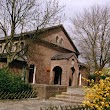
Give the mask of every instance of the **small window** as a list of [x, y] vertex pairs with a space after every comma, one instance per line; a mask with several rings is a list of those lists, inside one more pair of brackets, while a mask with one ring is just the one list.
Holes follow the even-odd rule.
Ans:
[[59, 38], [60, 37], [56, 36], [56, 43], [58, 43]]
[[63, 43], [63, 39], [61, 38], [59, 43], [62, 45]]

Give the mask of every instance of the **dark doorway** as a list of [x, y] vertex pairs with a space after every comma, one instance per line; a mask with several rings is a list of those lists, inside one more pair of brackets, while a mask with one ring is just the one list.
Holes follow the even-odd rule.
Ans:
[[72, 76], [75, 71], [75, 68], [73, 67], [71, 67], [72, 72]]
[[53, 70], [55, 74], [54, 75], [54, 84], [60, 84], [61, 86], [61, 78], [62, 72], [62, 68], [58, 66], [56, 66], [56, 68], [55, 66]]
[[72, 86], [73, 79], [73, 75], [75, 71], [75, 69], [76, 68], [72, 67], [71, 68], [72, 73], [70, 73], [69, 78], [69, 86]]
[[34, 64], [31, 64], [29, 70], [29, 83], [33, 83], [33, 79], [34, 71], [34, 66], [35, 68]]

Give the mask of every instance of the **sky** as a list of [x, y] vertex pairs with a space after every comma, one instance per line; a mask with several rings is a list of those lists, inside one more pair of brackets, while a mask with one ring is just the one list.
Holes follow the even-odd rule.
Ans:
[[66, 19], [64, 23], [64, 26], [66, 26], [66, 29], [68, 25], [70, 25], [69, 21], [70, 17], [74, 17], [74, 14], [77, 13], [84, 11], [83, 10], [88, 8], [94, 5], [100, 4], [98, 5], [110, 4], [110, 0], [59, 0], [60, 2], [60, 4], [64, 4], [65, 5], [65, 9], [64, 12], [66, 16]]
[[[71, 23], [70, 24], [70, 19], [72, 16], [73, 18], [75, 14], [83, 12], [84, 9], [87, 9], [92, 6], [97, 5], [103, 5], [110, 4], [110, 0], [60, 0], [60, 1], [61, 4], [65, 4], [65, 8], [64, 12], [66, 16], [67, 19], [65, 20], [63, 24], [66, 30], [72, 39], [74, 43], [78, 49], [79, 51], [79, 48], [77, 44], [78, 40], [77, 43], [74, 39], [74, 36], [70, 29]], [[84, 62], [84, 59], [80, 56], [79, 58], [81, 62]]]

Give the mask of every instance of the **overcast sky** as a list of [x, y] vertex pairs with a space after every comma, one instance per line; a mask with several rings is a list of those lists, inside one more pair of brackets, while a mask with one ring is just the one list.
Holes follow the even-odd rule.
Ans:
[[[65, 10], [65, 12], [67, 19], [63, 24], [65, 28], [69, 34], [75, 44], [78, 49], [79, 49], [76, 42], [75, 42], [73, 33], [71, 33], [70, 28], [71, 24], [69, 19], [71, 18], [69, 17], [74, 17], [75, 12], [76, 13], [83, 12], [83, 10], [88, 8], [94, 5], [98, 5], [96, 4], [101, 5], [103, 5], [110, 4], [110, 0], [59, 0], [61, 4], [65, 4], [66, 5]], [[80, 57], [79, 58], [81, 62], [84, 62], [84, 59]]]
[[83, 9], [91, 7], [91, 6], [99, 4], [99, 5], [110, 4], [110, 0], [59, 0], [61, 4], [65, 4], [66, 5], [65, 8], [65, 12], [67, 19], [64, 23], [64, 25], [68, 26], [69, 24], [69, 18], [73, 16], [74, 16], [75, 13], [82, 12], [83, 10]]

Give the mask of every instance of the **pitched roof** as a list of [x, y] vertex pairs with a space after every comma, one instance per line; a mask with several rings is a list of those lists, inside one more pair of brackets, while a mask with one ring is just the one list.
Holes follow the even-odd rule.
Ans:
[[[19, 57], [15, 60], [26, 62], [27, 62], [27, 57], [25, 56], [21, 56], [23, 57]], [[7, 54], [8, 53], [3, 53], [1, 54], [0, 55], [0, 61], [2, 59], [6, 59], [7, 57], [6, 58]], [[16, 56], [17, 56], [17, 55], [16, 54]]]
[[[26, 32], [24, 32], [23, 31], [22, 36], [31, 35], [37, 32], [37, 33], [41, 32], [39, 33], [44, 33], [44, 32], [52, 30], [61, 26], [63, 25], [57, 25], [55, 26], [45, 28], [37, 29], [39, 30], [34, 30]], [[14, 37], [16, 38], [21, 36], [21, 34], [15, 34]], [[5, 37], [0, 37], [0, 40], [5, 40], [7, 38]], [[9, 38], [10, 38], [10, 36], [6, 37]]]
[[75, 50], [78, 55], [80, 54], [78, 50], [74, 44], [72, 40], [67, 32], [63, 26], [62, 24], [61, 27], [63, 30], [63, 31], [67, 37], [69, 41]]
[[[36, 32], [40, 33], [44, 33], [48, 31], [50, 31], [54, 29], [61, 28], [64, 33], [69, 41], [71, 45], [72, 45], [75, 50], [75, 51], [77, 54], [78, 55], [79, 55], [79, 51], [78, 50], [74, 44], [70, 37], [63, 26], [64, 25], [58, 25], [50, 27], [49, 27], [36, 30], [26, 32], [22, 33], [22, 37], [23, 36], [26, 36], [24, 37], [28, 36], [28, 37], [36, 33]], [[21, 36], [21, 34], [17, 34], [13, 37], [18, 38]], [[0, 41], [4, 41], [5, 39], [5, 37], [1, 37], [0, 40]]]
[[57, 54], [50, 59], [53, 60], [59, 60], [68, 59], [72, 57], [73, 56], [77, 57], [76, 56], [74, 53], [60, 53], [62, 54]]

